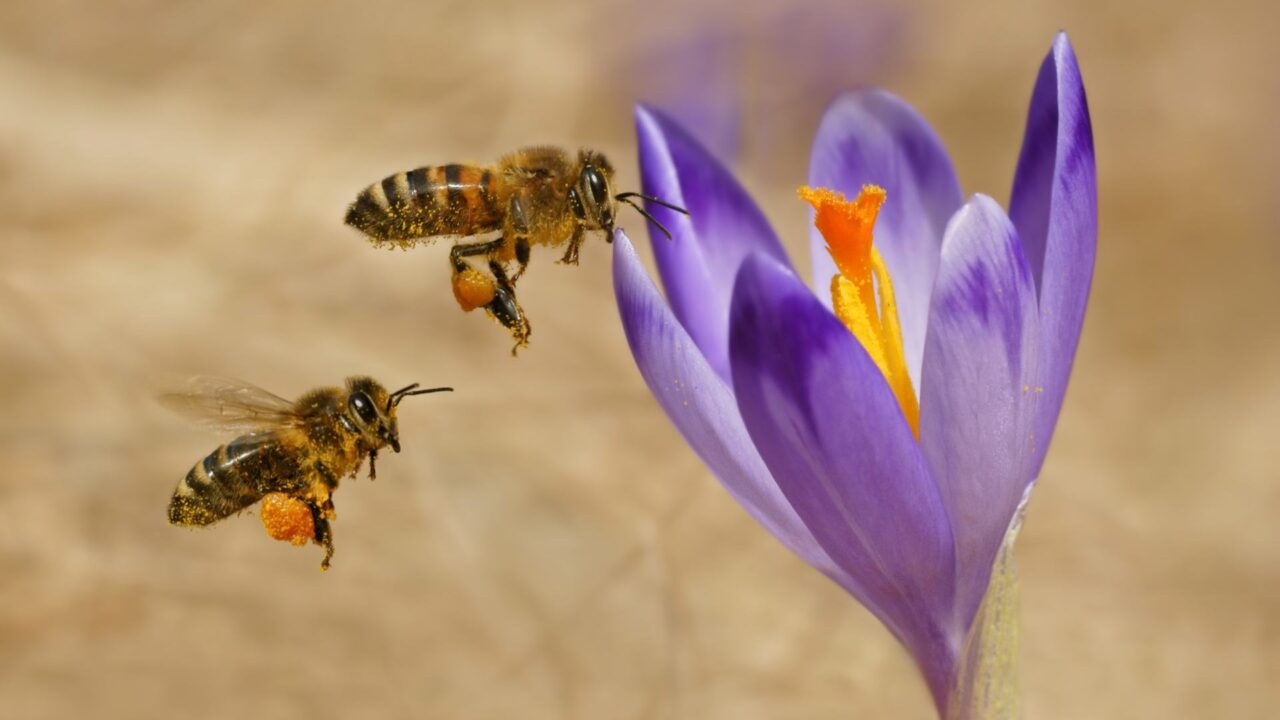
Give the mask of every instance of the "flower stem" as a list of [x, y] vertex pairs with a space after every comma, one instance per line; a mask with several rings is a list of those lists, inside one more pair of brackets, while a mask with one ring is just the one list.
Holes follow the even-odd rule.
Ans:
[[1023, 508], [1019, 508], [995, 559], [987, 592], [975, 618], [961, 655], [956, 682], [948, 707], [947, 720], [1015, 720], [1021, 717], [1020, 685], [1017, 671], [1020, 639], [1019, 622], [1019, 589], [1014, 557], [1014, 542], [1020, 528]]

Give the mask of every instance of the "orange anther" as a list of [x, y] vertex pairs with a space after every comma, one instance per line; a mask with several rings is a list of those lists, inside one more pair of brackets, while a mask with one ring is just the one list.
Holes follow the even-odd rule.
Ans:
[[832, 307], [837, 316], [860, 342], [882, 373], [894, 394], [912, 431], [918, 436], [918, 405], [906, 366], [892, 283], [887, 267], [873, 245], [873, 232], [878, 213], [886, 198], [885, 189], [874, 185], [865, 185], [856, 199], [850, 201], [842, 194], [826, 188], [801, 187], [797, 193], [816, 210], [815, 225], [827, 243], [827, 249], [840, 272], [831, 279]]

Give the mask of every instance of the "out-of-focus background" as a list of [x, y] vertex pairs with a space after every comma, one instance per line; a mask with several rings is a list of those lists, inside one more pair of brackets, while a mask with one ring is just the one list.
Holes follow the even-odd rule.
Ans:
[[[590, 243], [576, 269], [536, 254], [520, 295], [537, 328], [530, 349], [512, 361], [507, 336], [480, 315], [459, 313], [449, 292], [445, 248], [378, 252], [339, 222], [347, 202], [369, 181], [428, 162], [485, 161], [525, 143], [598, 147], [616, 160], [622, 188], [637, 187], [631, 103], [644, 98], [673, 109], [737, 168], [794, 254], [806, 253], [805, 211], [792, 192], [804, 179], [810, 135], [828, 98], [852, 84], [881, 84], [914, 102], [950, 146], [965, 188], [1007, 198], [1032, 81], [1056, 30], [1068, 29], [1081, 61], [1093, 115], [1101, 183], [1101, 238], [1092, 304], [1063, 417], [1020, 544], [1027, 718], [1274, 718], [1280, 673], [1280, 309], [1276, 142], [1280, 60], [1270, 4], [1165, 2], [879, 3], [594, 3], [77, 2], [48, 0], [0, 6], [0, 718], [930, 718], [929, 698], [904, 652], [864, 610], [781, 548], [731, 501], [666, 421], [635, 370], [615, 313], [606, 245]], [[384, 457], [378, 482], [348, 481], [337, 496], [335, 567], [319, 573], [320, 550], [271, 542], [249, 513], [198, 533], [168, 526], [164, 506], [186, 469], [226, 438], [184, 425], [154, 401], [190, 374], [234, 375], [290, 396], [355, 373], [459, 388], [402, 406], [403, 454]]]

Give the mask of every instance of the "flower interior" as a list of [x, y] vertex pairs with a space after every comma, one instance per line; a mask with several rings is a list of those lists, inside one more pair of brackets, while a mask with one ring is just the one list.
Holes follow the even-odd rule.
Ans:
[[839, 271], [831, 280], [832, 306], [836, 315], [860, 342], [886, 379], [914, 435], [919, 438], [919, 406], [906, 365], [901, 331], [891, 277], [879, 253], [873, 245], [873, 228], [879, 211], [886, 197], [885, 189], [874, 185], [865, 185], [855, 200], [849, 202], [842, 193], [825, 188], [802, 187], [797, 192], [816, 212], [815, 225], [826, 241], [827, 249]]

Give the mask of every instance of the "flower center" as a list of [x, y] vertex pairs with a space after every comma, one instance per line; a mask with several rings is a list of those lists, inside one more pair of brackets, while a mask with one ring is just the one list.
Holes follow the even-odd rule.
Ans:
[[894, 394], [913, 433], [918, 439], [919, 407], [905, 362], [901, 332], [890, 274], [873, 244], [873, 226], [886, 196], [884, 188], [865, 184], [856, 199], [848, 201], [843, 194], [824, 188], [801, 187], [797, 193], [816, 210], [815, 225], [826, 241], [828, 250], [840, 272], [831, 279], [832, 304], [836, 315], [860, 342], [882, 373]]

